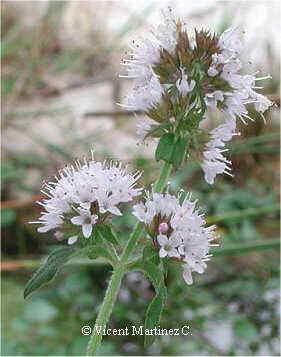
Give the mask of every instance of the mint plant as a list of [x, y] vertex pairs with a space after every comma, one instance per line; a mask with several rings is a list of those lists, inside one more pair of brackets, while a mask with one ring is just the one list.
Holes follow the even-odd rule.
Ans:
[[[134, 86], [121, 105], [130, 110], [145, 112], [146, 118], [137, 118], [137, 133], [142, 141], [157, 140], [158, 144], [155, 154], [156, 161], [162, 161], [163, 165], [158, 179], [146, 190], [139, 186], [140, 172], [131, 172], [119, 162], [96, 162], [93, 156], [66, 167], [60, 171], [54, 180], [44, 185], [42, 192], [46, 197], [41, 203], [44, 209], [38, 221], [30, 223], [40, 224], [38, 231], [43, 233], [52, 230], [57, 240], [68, 242], [52, 253], [26, 285], [25, 298], [51, 280], [65, 263], [76, 256], [86, 256], [92, 260], [101, 257], [112, 266], [113, 272], [88, 345], [87, 355], [95, 355], [102, 339], [101, 327], [105, 328], [111, 315], [125, 274], [131, 271], [141, 271], [150, 279], [155, 289], [155, 296], [148, 307], [145, 318], [145, 329], [152, 329], [159, 324], [168, 293], [165, 281], [168, 261], [182, 266], [183, 281], [192, 285], [194, 272], [203, 274], [211, 257], [210, 250], [218, 237], [215, 226], [208, 226], [198, 203], [192, 199], [191, 193], [180, 192], [175, 195], [170, 193], [167, 184], [172, 171], [194, 160], [199, 162], [203, 170], [206, 182], [213, 184], [217, 174], [231, 174], [231, 161], [226, 156], [225, 144], [236, 134], [236, 120], [251, 120], [246, 106], [251, 103], [261, 115], [273, 104], [257, 90], [256, 82], [270, 77], [256, 78], [256, 73], [241, 75], [243, 67], [240, 57], [242, 49], [241, 31], [238, 27], [227, 30], [220, 36], [205, 30], [194, 30], [194, 36], [187, 35], [187, 24], [173, 15], [172, 9], [168, 8], [163, 14], [163, 23], [151, 30], [147, 38], [131, 42], [130, 49], [121, 62], [127, 70], [121, 77], [134, 78]], [[122, 216], [122, 205], [132, 201], [132, 214], [139, 220], [126, 245], [122, 246], [111, 222], [111, 216]], [[209, 108], [222, 112], [226, 120], [210, 131], [204, 129], [204, 122]], [[145, 345], [151, 344], [156, 336], [145, 335]], [[140, 238], [146, 243], [140, 246]]]

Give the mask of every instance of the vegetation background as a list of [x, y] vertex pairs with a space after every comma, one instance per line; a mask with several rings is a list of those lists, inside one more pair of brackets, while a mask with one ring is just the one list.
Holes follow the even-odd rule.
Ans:
[[[88, 341], [80, 332], [83, 325], [93, 326], [110, 274], [110, 267], [84, 260], [69, 263], [55, 280], [26, 301], [23, 300], [23, 287], [44, 256], [60, 244], [51, 233], [38, 235], [35, 226], [26, 224], [39, 216], [40, 207], [34, 203], [40, 198], [40, 187], [43, 181], [55, 174], [57, 169], [94, 148], [98, 159], [118, 158], [145, 172], [141, 182], [146, 186], [157, 176], [159, 166], [153, 159], [155, 144], [137, 146], [134, 116], [130, 113], [121, 112], [115, 103], [120, 101], [130, 83], [118, 79], [120, 57], [131, 39], [146, 30], [148, 25], [156, 24], [159, 18], [158, 11], [165, 2], [143, 1], [1, 1], [2, 118], [1, 209], [2, 257], [1, 272], [2, 314], [1, 355], [51, 356], [56, 355], [83, 355]], [[192, 191], [203, 205], [209, 221], [217, 224], [221, 233], [221, 247], [217, 249], [206, 273], [197, 277], [194, 286], [187, 287], [174, 268], [170, 267], [168, 285], [169, 298], [160, 327], [175, 328], [186, 324], [190, 325], [192, 336], [159, 337], [151, 347], [144, 349], [142, 336], [106, 336], [100, 351], [100, 355], [280, 355], [279, 344], [279, 200], [280, 18], [280, 6], [278, 1], [206, 1], [173, 1], [177, 12], [188, 18], [191, 26], [204, 26], [221, 32], [233, 23], [245, 27], [245, 61], [250, 59], [249, 70], [272, 74], [274, 80], [266, 82], [264, 91], [277, 105], [267, 114], [267, 124], [253, 112], [256, 121], [241, 126], [241, 136], [235, 138], [229, 146], [232, 155], [234, 179], [219, 177], [213, 187], [205, 184], [199, 167], [191, 163], [184, 166], [171, 179], [171, 189], [175, 191], [181, 188]], [[112, 328], [143, 324], [145, 309], [154, 294], [152, 286], [141, 274], [131, 273], [125, 278], [110, 324]], [[128, 210], [121, 219], [113, 220], [125, 242], [135, 221]], [[218, 118], [212, 113], [208, 119], [211, 126]]]

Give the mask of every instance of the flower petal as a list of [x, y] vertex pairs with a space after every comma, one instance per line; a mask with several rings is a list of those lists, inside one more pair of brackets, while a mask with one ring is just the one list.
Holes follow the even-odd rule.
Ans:
[[167, 251], [163, 248], [161, 248], [159, 252], [160, 259], [161, 258], [163, 258], [167, 256]]
[[83, 224], [82, 227], [83, 234], [85, 238], [89, 238], [92, 232], [92, 225], [90, 224]]
[[75, 243], [77, 241], [78, 237], [79, 236], [73, 236], [69, 238], [68, 239], [68, 244], [71, 245]]
[[180, 257], [180, 255], [178, 251], [176, 250], [178, 249], [173, 248], [168, 252], [168, 256], [171, 257]]
[[122, 216], [122, 213], [121, 212], [117, 207], [113, 206], [109, 208], [108, 207], [108, 211], [115, 215]]
[[82, 216], [75, 216], [77, 217], [73, 217], [71, 220], [72, 223], [76, 225], [82, 225], [84, 221], [84, 217]]
[[193, 282], [191, 271], [191, 269], [187, 266], [189, 265], [184, 265], [183, 278], [188, 285], [191, 285]]
[[181, 245], [182, 243], [182, 241], [180, 237], [178, 236], [173, 235], [169, 240], [170, 243], [172, 247], [177, 247]]
[[158, 243], [162, 246], [168, 243], [168, 239], [165, 235], [161, 234], [159, 235], [158, 235], [157, 239]]

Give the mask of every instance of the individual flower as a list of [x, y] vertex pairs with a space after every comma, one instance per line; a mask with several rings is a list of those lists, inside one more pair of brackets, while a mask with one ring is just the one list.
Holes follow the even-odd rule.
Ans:
[[71, 218], [71, 222], [75, 225], [79, 225], [82, 226], [82, 231], [85, 238], [89, 238], [92, 232], [93, 225], [98, 221], [98, 216], [95, 214], [91, 214], [90, 210], [84, 209], [83, 208], [77, 210], [79, 214], [79, 216], [74, 216], [76, 217]]
[[193, 90], [195, 86], [195, 81], [191, 79], [190, 84], [188, 81], [188, 76], [184, 73], [184, 69], [181, 68], [181, 78], [178, 79], [176, 83], [176, 86], [181, 95], [184, 96]]
[[153, 129], [152, 128], [157, 126], [155, 122], [149, 118], [145, 118], [144, 120], [142, 119], [138, 119], [137, 121], [136, 130], [137, 134], [141, 141], [144, 141], [149, 132]]
[[145, 223], [147, 231], [152, 238], [159, 251], [160, 258], [168, 258], [177, 260], [183, 264], [183, 278], [189, 285], [193, 282], [191, 272], [203, 273], [206, 268], [206, 261], [210, 259], [209, 251], [211, 247], [217, 245], [210, 243], [216, 238], [215, 231], [215, 226], [206, 227], [206, 223], [204, 216], [196, 206], [197, 201], [191, 201], [191, 195], [187, 195], [183, 201], [181, 195], [176, 197], [167, 193], [162, 194], [158, 193], [147, 194], [146, 202], [137, 204], [134, 207], [133, 213], [140, 221]]
[[181, 239], [178, 237], [171, 237], [170, 239], [166, 236], [162, 234], [159, 234], [157, 238], [157, 241], [161, 247], [159, 251], [159, 256], [162, 258], [167, 257], [165, 256], [171, 257], [175, 257], [179, 258], [181, 256], [180, 255], [177, 249], [181, 243]]
[[51, 181], [44, 185], [42, 193], [47, 197], [38, 203], [44, 207], [42, 214], [38, 221], [30, 223], [42, 224], [38, 229], [39, 232], [46, 232], [53, 229], [56, 230], [55, 237], [60, 240], [64, 237], [68, 239], [69, 245], [76, 242], [82, 230], [82, 235], [86, 238], [90, 238], [94, 225], [103, 223], [106, 219], [112, 215], [122, 215], [119, 207], [119, 203], [132, 201], [137, 196], [141, 193], [142, 189], [136, 188], [136, 184], [141, 174], [139, 172], [127, 173], [127, 167], [123, 167], [121, 163], [109, 162], [95, 162], [92, 155], [92, 159], [88, 161], [85, 159], [82, 163], [77, 161], [74, 165], [67, 166], [59, 172], [54, 181]]

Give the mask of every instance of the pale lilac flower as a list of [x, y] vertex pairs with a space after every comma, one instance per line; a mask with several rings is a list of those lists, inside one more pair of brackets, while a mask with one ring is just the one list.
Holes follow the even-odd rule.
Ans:
[[[91, 234], [94, 225], [100, 222], [109, 215], [123, 215], [117, 206], [123, 202], [129, 202], [141, 193], [142, 189], [136, 188], [136, 183], [140, 176], [139, 171], [132, 174], [127, 172], [127, 168], [122, 166], [121, 163], [107, 162], [102, 163], [94, 161], [93, 156], [91, 161], [84, 160], [83, 164], [77, 161], [74, 166], [68, 166], [60, 171], [54, 182], [50, 182], [44, 186], [43, 193], [48, 197], [40, 203], [45, 209], [38, 221], [30, 223], [43, 224], [38, 229], [39, 232], [46, 232], [53, 229], [58, 229], [57, 233], [63, 234], [64, 224], [68, 225], [72, 223], [75, 236], [79, 233], [78, 225], [82, 228], [83, 236], [87, 239]], [[65, 236], [70, 239], [71, 238], [70, 242], [74, 243], [74, 238]]]
[[[241, 119], [244, 123], [246, 119], [253, 120], [249, 115], [246, 105], [252, 103], [254, 103], [255, 108], [261, 115], [264, 118], [263, 114], [273, 103], [261, 94], [255, 91], [263, 87], [256, 86], [256, 82], [262, 80], [270, 78], [270, 76], [262, 77], [256, 77], [256, 73], [243, 75], [239, 73], [243, 66], [239, 57], [241, 54], [243, 48], [242, 37], [242, 32], [240, 27], [227, 29], [219, 38], [219, 46], [221, 50], [221, 53], [212, 55], [212, 63], [208, 71], [208, 76], [214, 76], [218, 74], [217, 66], [223, 67], [219, 76], [226, 81], [232, 89], [223, 93], [223, 99], [219, 99], [223, 104], [223, 111], [229, 116], [234, 119], [237, 118]], [[212, 107], [216, 107], [217, 101], [213, 93], [206, 94], [206, 104]]]
[[242, 37], [242, 30], [238, 27], [232, 27], [223, 32], [221, 36], [220, 35], [219, 44], [220, 46], [223, 51], [223, 55], [224, 55], [228, 54], [229, 56], [236, 55], [240, 54], [243, 49], [243, 44], [241, 39]]
[[138, 111], [139, 110], [146, 111], [155, 107], [160, 103], [164, 90], [164, 86], [161, 85], [157, 76], [153, 70], [153, 65], [159, 62], [160, 58], [161, 50], [164, 49], [170, 52], [175, 50], [177, 37], [176, 36], [176, 21], [170, 7], [167, 11], [163, 11], [163, 23], [152, 30], [147, 38], [133, 41], [130, 46], [130, 52], [126, 54], [124, 58], [121, 62], [121, 65], [125, 66], [128, 71], [124, 74], [120, 75], [120, 77], [131, 78], [135, 79], [134, 86], [130, 92], [125, 98], [124, 103], [120, 104], [123, 107], [128, 110]]
[[272, 102], [266, 97], [261, 94], [257, 93], [253, 96], [255, 100], [254, 103], [255, 109], [259, 112], [264, 113], [271, 105], [272, 107]]
[[92, 232], [93, 225], [96, 224], [97, 220], [98, 220], [98, 216], [93, 214], [93, 216], [89, 210], [81, 209], [79, 209], [78, 212], [79, 212], [79, 216], [74, 216], [76, 217], [71, 218], [71, 222], [75, 225], [79, 225], [82, 226], [82, 231], [85, 238], [89, 238]]
[[186, 283], [186, 284], [191, 285], [193, 284], [192, 271], [188, 264], [184, 264], [183, 269], [183, 278]]
[[169, 229], [169, 227], [167, 223], [166, 222], [162, 222], [162, 224], [161, 222], [158, 228], [159, 232], [159, 233], [163, 234], [167, 232]]
[[78, 237], [76, 234], [75, 236], [69, 237], [68, 240], [68, 244], [71, 245], [75, 243], [78, 239]]
[[203, 162], [200, 164], [204, 172], [206, 182], [213, 185], [216, 175], [221, 174], [227, 174], [233, 176], [230, 174], [231, 168], [231, 161], [227, 160], [222, 154], [227, 151], [227, 149], [223, 149], [227, 141], [231, 140], [234, 135], [239, 135], [235, 133], [236, 129], [236, 123], [235, 119], [228, 119], [225, 123], [221, 124], [210, 132], [211, 140], [207, 143], [205, 151], [203, 153]]
[[[144, 222], [150, 228], [150, 234], [154, 234], [159, 246], [159, 254], [160, 258], [168, 257], [178, 259], [184, 263], [184, 278], [187, 283], [192, 283], [191, 271], [195, 271], [201, 274], [206, 268], [206, 261], [210, 259], [209, 250], [214, 245], [210, 242], [216, 238], [214, 231], [216, 226], [205, 227], [206, 223], [204, 217], [196, 207], [196, 201], [191, 201], [189, 194], [180, 205], [179, 201], [181, 196], [176, 197], [166, 193], [164, 194], [154, 193], [150, 195], [147, 192], [147, 197], [145, 203], [141, 203], [134, 206], [133, 214], [142, 222]], [[159, 223], [158, 227], [154, 227], [155, 218]], [[155, 230], [151, 233], [151, 229]]]
[[190, 82], [188, 82], [188, 76], [184, 73], [184, 69], [181, 68], [181, 78], [178, 79], [176, 83], [176, 86], [183, 97], [194, 89], [196, 83], [194, 80], [190, 80]]
[[218, 70], [213, 66], [210, 66], [207, 72], [210, 77], [213, 77], [217, 75], [218, 74]]
[[140, 140], [144, 141], [146, 136], [152, 128], [154, 125], [154, 127], [158, 125], [156, 122], [148, 118], [142, 118], [137, 120], [136, 131], [137, 136], [141, 139]]
[[157, 240], [161, 248], [160, 247], [159, 254], [160, 258], [169, 257], [175, 257], [179, 258], [181, 256], [176, 248], [181, 244], [181, 240], [177, 237], [174, 236], [170, 238], [162, 234], [160, 234], [159, 236], [158, 234]]
[[226, 159], [222, 156], [220, 151], [219, 156], [212, 160], [204, 160], [201, 166], [204, 172], [204, 177], [207, 183], [212, 184], [214, 184], [215, 177], [219, 174], [227, 174], [231, 176], [230, 172], [231, 170], [230, 166], [231, 162]]
[[162, 10], [162, 23], [160, 23], [153, 31], [152, 29], [152, 33], [158, 42], [161, 49], [162, 48], [163, 48], [169, 52], [172, 53], [175, 49], [177, 43], [176, 22], [177, 21], [175, 16], [171, 7]]
[[135, 111], [140, 110], [145, 111], [154, 108], [161, 100], [164, 89], [160, 83], [156, 75], [153, 75], [150, 80], [146, 84], [142, 86], [138, 85], [134, 87], [129, 95], [125, 99], [125, 103], [119, 105], [126, 109]]
[[222, 91], [221, 91], [218, 90], [211, 93], [207, 93], [205, 97], [205, 99], [206, 105], [212, 108], [216, 108], [217, 107], [217, 103], [218, 101], [223, 102], [224, 100], [224, 96]]

